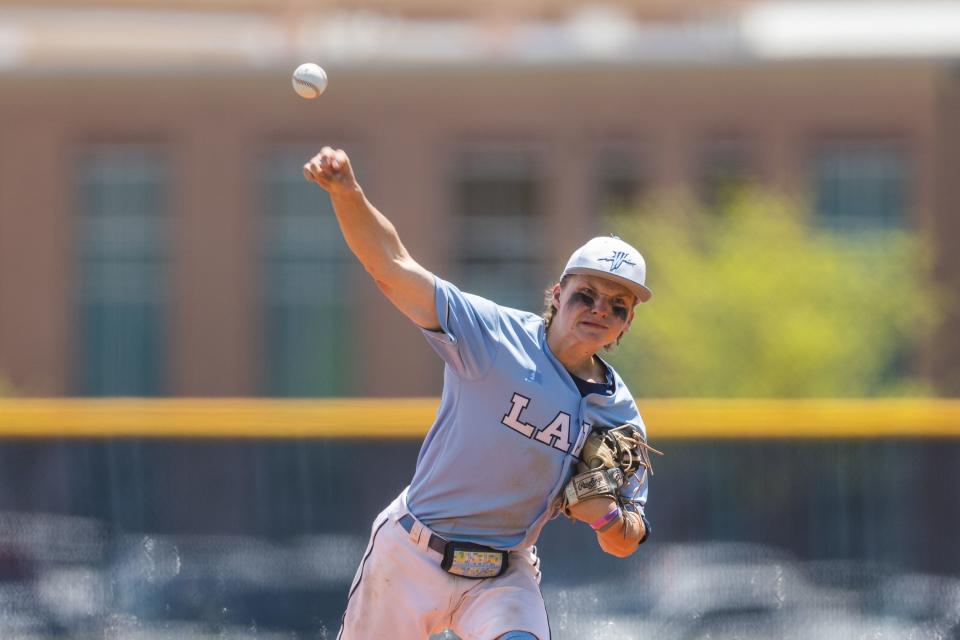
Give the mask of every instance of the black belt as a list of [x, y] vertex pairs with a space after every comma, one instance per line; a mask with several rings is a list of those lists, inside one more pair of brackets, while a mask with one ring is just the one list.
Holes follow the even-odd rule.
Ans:
[[[441, 568], [451, 574], [469, 578], [476, 578], [480, 579], [497, 577], [505, 572], [508, 566], [509, 552], [467, 542], [449, 541], [431, 532], [427, 543], [428, 547], [440, 554], [443, 559], [440, 564]], [[398, 521], [402, 528], [409, 534], [412, 530], [416, 519], [410, 514], [405, 514]]]
[[[444, 555], [450, 542], [438, 535], [431, 533], [430, 538], [428, 541], [428, 546], [442, 555]], [[405, 514], [398, 521], [404, 530], [408, 533], [411, 531], [415, 520], [411, 514]], [[501, 551], [490, 547], [486, 547], [479, 545], [471, 545], [478, 549], [491, 552], [504, 553]]]
[[[437, 535], [431, 533], [428, 543], [429, 547], [443, 556], [448, 545], [448, 541]], [[415, 520], [413, 516], [409, 514], [406, 514], [399, 519], [399, 523], [406, 532], [410, 533], [414, 524]]]

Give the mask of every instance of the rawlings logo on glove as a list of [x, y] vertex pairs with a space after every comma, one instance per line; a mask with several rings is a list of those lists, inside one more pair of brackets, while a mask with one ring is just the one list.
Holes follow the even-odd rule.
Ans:
[[619, 490], [630, 476], [638, 472], [640, 467], [654, 475], [649, 453], [663, 454], [649, 446], [639, 428], [633, 425], [626, 424], [616, 428], [597, 427], [589, 434], [581, 452], [577, 472], [566, 485], [562, 495], [562, 509], [568, 516], [570, 506], [595, 497], [604, 496], [612, 498], [622, 505], [622, 498], [619, 494]]
[[622, 485], [622, 475], [618, 469], [612, 469], [607, 471], [592, 471], [578, 475], [572, 484], [578, 494], [585, 494], [591, 492], [604, 491], [610, 486], [618, 487]]

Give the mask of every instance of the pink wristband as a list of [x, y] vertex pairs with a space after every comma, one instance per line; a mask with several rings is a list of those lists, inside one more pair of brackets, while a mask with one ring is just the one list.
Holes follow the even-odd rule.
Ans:
[[618, 505], [614, 504], [608, 513], [591, 523], [590, 522], [591, 529], [597, 530], [602, 528], [616, 519], [620, 517], [621, 513], [620, 507]]

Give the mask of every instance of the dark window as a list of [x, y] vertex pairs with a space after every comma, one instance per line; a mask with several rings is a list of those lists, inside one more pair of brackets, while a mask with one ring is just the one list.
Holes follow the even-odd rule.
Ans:
[[542, 291], [545, 285], [542, 263], [544, 251], [543, 243], [540, 180], [536, 154], [528, 148], [506, 145], [489, 145], [460, 150], [456, 160], [454, 181], [455, 213], [457, 217], [460, 286], [466, 291], [487, 297], [503, 305], [527, 309], [538, 309], [542, 302]]
[[155, 147], [131, 145], [99, 145], [82, 151], [79, 166], [79, 211], [77, 235], [80, 283], [76, 302], [79, 337], [77, 344], [77, 389], [84, 395], [152, 396], [165, 392], [165, 309], [167, 297], [167, 248], [169, 240], [167, 167], [162, 152]]
[[819, 145], [813, 157], [812, 171], [814, 183], [816, 210], [819, 218], [826, 227], [841, 230], [853, 230], [872, 228], [893, 228], [905, 225], [908, 205], [908, 162], [903, 144], [887, 141], [833, 141]]
[[354, 259], [344, 241], [327, 194], [303, 178], [302, 165], [315, 153], [315, 149], [299, 146], [285, 146], [272, 149], [267, 155], [263, 171], [264, 189], [262, 239], [264, 287], [264, 393], [275, 396], [326, 396], [343, 394], [350, 389], [351, 362], [350, 329], [355, 308], [350, 281], [355, 271]]

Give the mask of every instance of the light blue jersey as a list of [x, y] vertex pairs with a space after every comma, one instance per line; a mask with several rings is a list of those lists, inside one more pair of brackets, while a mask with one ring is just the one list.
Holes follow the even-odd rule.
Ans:
[[[429, 344], [445, 362], [443, 393], [437, 417], [422, 446], [407, 497], [409, 510], [436, 533], [448, 539], [466, 541], [506, 550], [534, 545], [544, 524], [558, 513], [557, 498], [572, 474], [579, 452], [593, 425], [618, 426], [629, 422], [647, 433], [630, 392], [613, 369], [605, 363], [614, 386], [612, 395], [592, 394], [582, 397], [572, 377], [549, 350], [543, 319], [533, 313], [502, 307], [484, 298], [466, 293], [440, 278], [435, 278], [436, 305], [441, 331], [423, 330]], [[632, 477], [621, 491], [643, 513], [647, 492], [647, 478], [641, 467], [641, 475]]]

